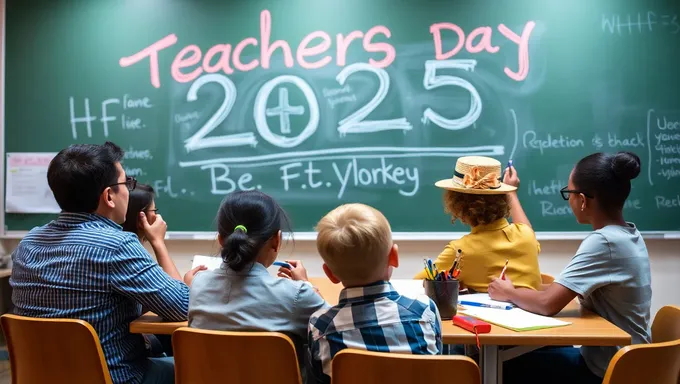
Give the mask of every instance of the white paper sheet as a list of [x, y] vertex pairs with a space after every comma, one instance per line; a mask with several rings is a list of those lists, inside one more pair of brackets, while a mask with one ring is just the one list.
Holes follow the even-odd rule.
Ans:
[[564, 326], [571, 324], [571, 323], [560, 320], [550, 317], [543, 316], [531, 313], [518, 308], [514, 308], [510, 310], [502, 310], [489, 308], [471, 307], [464, 307], [466, 308], [458, 311], [462, 314], [474, 317], [496, 325], [516, 331], [525, 331]]
[[401, 294], [410, 298], [414, 298], [420, 295], [425, 295], [425, 291], [423, 285], [423, 280], [403, 279], [391, 279], [390, 282], [396, 291]]
[[209, 256], [195, 255], [193, 259], [192, 265], [192, 269], [201, 265], [205, 266], [210, 270], [221, 268], [220, 267], [222, 263], [222, 258]]
[[60, 213], [60, 209], [47, 182], [47, 170], [50, 162], [57, 153], [7, 153], [6, 166], [6, 200], [5, 211], [9, 213]]

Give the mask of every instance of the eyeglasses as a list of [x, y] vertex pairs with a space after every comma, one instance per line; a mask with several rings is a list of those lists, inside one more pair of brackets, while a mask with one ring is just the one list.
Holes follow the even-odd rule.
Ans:
[[137, 181], [134, 177], [127, 176], [129, 177], [126, 177], [126, 181], [108, 185], [108, 187], [111, 187], [119, 185], [125, 184], [129, 191], [133, 191], [136, 187]]
[[575, 194], [582, 194], [587, 198], [594, 198], [590, 195], [582, 191], [576, 190], [569, 190], [567, 186], [564, 186], [560, 191], [561, 195], [564, 200], [569, 200], [570, 194], [574, 193]]

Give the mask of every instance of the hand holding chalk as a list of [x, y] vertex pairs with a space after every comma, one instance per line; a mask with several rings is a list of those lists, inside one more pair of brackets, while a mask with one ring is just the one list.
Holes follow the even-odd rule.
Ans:
[[508, 166], [505, 171], [504, 175], [503, 180], [504, 183], [515, 187], [519, 187], [520, 181], [520, 180], [515, 169], [513, 165], [513, 161], [509, 159], [508, 164]]

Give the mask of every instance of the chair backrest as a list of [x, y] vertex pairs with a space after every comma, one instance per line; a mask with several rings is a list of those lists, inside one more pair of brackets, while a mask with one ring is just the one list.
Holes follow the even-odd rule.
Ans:
[[0, 316], [0, 320], [7, 342], [11, 369], [12, 383], [17, 384], [60, 383], [83, 384], [111, 384], [112, 382], [98, 336], [93, 327], [85, 321], [73, 319], [60, 319], [32, 318], [8, 314]]
[[413, 355], [364, 351], [360, 350], [344, 349], [336, 354], [332, 361], [332, 384], [380, 383], [403, 384], [434, 382], [449, 382], [459, 384], [479, 384], [481, 379], [478, 365], [471, 359], [465, 356], [447, 356]]
[[541, 275], [542, 284], [551, 284], [554, 282], [555, 278], [551, 275], [543, 273]]
[[652, 338], [654, 343], [666, 342], [680, 339], [680, 307], [668, 305], [661, 308], [656, 315], [652, 327]]
[[602, 384], [632, 384], [643, 383], [666, 384], [677, 384], [680, 373], [680, 340], [670, 342], [647, 344], [641, 344], [624, 347], [615, 354], [609, 365]]
[[194, 384], [228, 382], [244, 384], [276, 383], [281, 384], [301, 384], [301, 378], [294, 344], [289, 337], [281, 333], [269, 332], [234, 332], [203, 330], [184, 327], [173, 332], [172, 340], [175, 363], [175, 384]]

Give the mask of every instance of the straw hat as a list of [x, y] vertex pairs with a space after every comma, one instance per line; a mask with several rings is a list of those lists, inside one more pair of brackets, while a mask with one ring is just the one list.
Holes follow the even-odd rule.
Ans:
[[501, 163], [493, 158], [480, 156], [469, 156], [459, 158], [456, 163], [453, 177], [450, 179], [441, 180], [435, 183], [437, 187], [457, 192], [472, 194], [505, 194], [516, 190], [516, 187], [505, 184], [500, 182], [501, 172]]

